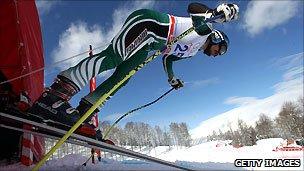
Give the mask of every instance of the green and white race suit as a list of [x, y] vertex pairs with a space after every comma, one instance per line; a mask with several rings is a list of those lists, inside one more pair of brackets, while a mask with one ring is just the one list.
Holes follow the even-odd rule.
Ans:
[[[132, 70], [145, 61], [149, 52], [162, 49], [168, 42], [192, 26], [192, 21], [190, 17], [178, 17], [146, 9], [143, 9], [135, 11], [129, 15], [118, 34], [113, 38], [110, 44], [106, 49], [92, 57], [88, 57], [84, 59], [76, 65], [58, 74], [70, 80], [77, 85], [80, 90], [82, 88], [88, 83], [90, 79], [110, 69], [115, 69], [114, 73], [96, 88], [95, 90], [83, 98], [92, 104], [93, 104], [104, 94], [108, 92]], [[172, 61], [182, 59], [186, 57], [193, 56], [198, 52], [199, 47], [204, 44], [209, 34], [204, 35], [200, 35], [195, 32], [192, 32], [174, 45], [164, 53], [164, 68], [170, 78], [173, 74], [172, 67]], [[129, 81], [126, 81], [118, 90]], [[115, 94], [115, 91], [111, 96]]]

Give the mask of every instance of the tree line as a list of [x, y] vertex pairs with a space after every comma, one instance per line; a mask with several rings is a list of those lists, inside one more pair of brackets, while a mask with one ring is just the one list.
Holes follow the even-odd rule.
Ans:
[[[165, 128], [163, 129], [159, 126], [155, 126], [153, 127], [146, 123], [140, 122], [127, 122], [124, 127], [116, 126], [110, 131], [108, 138], [112, 140], [115, 144], [123, 146], [131, 146], [131, 148], [135, 146], [140, 148], [143, 147], [171, 146], [185, 146], [189, 147], [191, 144], [191, 138], [188, 127], [186, 123], [177, 123], [173, 122], [169, 125], [169, 129]], [[100, 127], [103, 133], [104, 133], [110, 128], [111, 124], [109, 121], [104, 121], [100, 123]]]
[[[276, 117], [272, 119], [265, 114], [260, 114], [258, 119], [254, 125], [249, 125], [239, 118], [237, 125], [237, 129], [233, 130], [230, 125], [228, 131], [224, 132], [220, 130], [214, 131], [211, 135], [207, 136], [207, 141], [222, 140], [232, 140], [232, 145], [250, 146], [255, 145], [258, 140], [270, 138], [279, 138], [290, 139], [288, 138], [299, 139], [304, 138], [304, 117], [303, 106], [304, 102], [303, 97], [294, 102], [285, 102], [282, 106], [280, 111]], [[142, 147], [173, 146], [185, 146], [189, 147], [192, 145], [192, 141], [187, 124], [185, 123], [176, 123], [172, 122], [169, 126], [162, 129], [159, 125], [153, 127], [146, 123], [140, 122], [127, 122], [124, 127], [115, 126], [111, 131], [108, 138], [115, 142], [117, 145], [134, 147], [135, 146], [140, 148]], [[105, 133], [112, 124], [108, 121], [102, 121], [100, 125], [102, 132]]]
[[304, 114], [303, 107], [304, 101], [302, 96], [295, 102], [285, 102], [282, 106], [280, 111], [276, 117], [272, 119], [265, 114], [260, 114], [259, 119], [256, 121], [254, 126], [249, 126], [243, 120], [238, 120], [238, 126], [237, 130], [232, 130], [230, 125], [229, 131], [223, 132], [220, 129], [218, 132], [214, 131], [211, 136], [210, 134], [207, 138], [208, 141], [215, 140], [232, 140], [232, 145], [236, 145], [247, 146], [255, 145], [257, 140], [271, 138], [279, 138], [290, 139], [288, 138], [297, 139], [304, 139]]

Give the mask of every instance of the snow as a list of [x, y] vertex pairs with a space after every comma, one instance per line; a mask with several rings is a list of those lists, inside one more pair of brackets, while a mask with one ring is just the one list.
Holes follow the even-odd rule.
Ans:
[[[178, 165], [198, 170], [277, 170], [303, 170], [303, 151], [271, 151], [285, 142], [280, 138], [272, 138], [270, 139], [259, 140], [255, 146], [247, 146], [239, 148], [235, 148], [229, 145], [230, 141], [219, 141], [205, 142], [188, 148], [184, 147], [167, 147], [163, 146], [152, 149], [147, 147], [141, 150], [135, 150], [145, 154], [178, 164]], [[71, 154], [59, 159], [49, 160], [40, 170], [84, 170], [82, 171], [91, 170], [179, 170], [168, 166], [164, 166], [156, 163], [127, 158], [122, 160], [116, 157], [112, 159], [103, 158], [102, 161], [95, 164], [88, 162], [87, 166], [81, 166], [86, 161], [87, 157], [75, 154]], [[280, 167], [282, 168], [275, 167], [271, 168], [259, 167], [254, 167], [238, 168], [234, 166], [234, 159], [301, 159], [301, 167]], [[1, 171], [26, 170], [30, 170], [33, 166], [29, 167], [23, 166], [19, 163], [17, 164], [1, 167], [0, 168]]]
[[223, 113], [217, 114], [213, 117], [209, 119], [203, 121], [195, 128], [190, 131], [192, 138], [197, 139], [202, 137], [206, 137], [214, 131], [220, 130], [223, 132], [229, 131], [230, 127], [234, 130], [237, 129], [237, 123], [239, 119], [243, 120], [247, 124], [253, 126], [258, 119], [260, 114], [265, 114], [272, 119], [276, 118], [280, 111], [283, 104], [290, 101], [295, 102], [303, 93], [303, 76], [298, 78], [292, 79], [287, 81], [278, 83], [275, 87], [276, 87], [277, 91], [275, 94], [265, 98], [260, 99], [248, 100], [244, 101], [244, 97], [233, 97], [234, 100], [227, 100], [230, 101], [242, 101], [243, 103], [238, 107], [232, 109]]
[[[289, 159], [293, 158], [297, 159], [301, 159], [302, 163], [301, 168], [283, 167], [285, 168], [263, 168], [265, 167], [257, 168], [245, 168], [248, 169], [252, 169], [259, 170], [257, 169], [266, 170], [299, 170], [303, 170], [303, 151], [280, 151], [276, 152], [272, 150], [281, 145], [285, 141], [280, 138], [272, 138], [258, 141], [257, 145], [251, 146], [247, 146], [239, 148], [235, 148], [229, 145], [229, 141], [216, 141], [203, 143], [186, 149], [173, 150], [167, 153], [157, 156], [162, 159], [166, 159], [170, 161], [177, 161], [175, 160], [185, 161], [205, 163], [209, 162], [218, 163], [228, 163], [223, 166], [218, 165], [214, 165], [216, 169], [220, 168], [227, 169], [236, 169], [233, 164], [235, 159]], [[232, 167], [227, 168], [229, 162]], [[203, 163], [203, 169], [205, 167]]]

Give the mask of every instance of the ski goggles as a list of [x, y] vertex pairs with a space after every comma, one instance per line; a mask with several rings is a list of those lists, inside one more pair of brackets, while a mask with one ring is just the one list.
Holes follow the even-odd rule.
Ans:
[[227, 46], [225, 44], [221, 44], [223, 45], [220, 45], [219, 55], [222, 55], [226, 53], [227, 51]]

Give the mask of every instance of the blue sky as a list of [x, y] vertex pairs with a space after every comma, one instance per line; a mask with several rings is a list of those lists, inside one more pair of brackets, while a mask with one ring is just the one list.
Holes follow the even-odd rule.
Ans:
[[[297, 98], [303, 94], [303, 39], [303, 1], [193, 1], [179, 1], [67, 1], [37, 1], [37, 6], [39, 11], [43, 36], [45, 65], [48, 66], [57, 61], [63, 60], [86, 51], [90, 43], [95, 47], [104, 47], [119, 30], [124, 20], [133, 10], [141, 8], [148, 8], [178, 16], [188, 16], [186, 9], [189, 2], [201, 2], [213, 9], [222, 2], [237, 3], [240, 7], [240, 19], [231, 23], [219, 24], [214, 24], [214, 28], [224, 31], [229, 37], [231, 43], [228, 54], [215, 59], [209, 58], [202, 53], [199, 53], [191, 59], [179, 61], [174, 64], [175, 75], [186, 82], [185, 87], [173, 92], [156, 104], [135, 113], [121, 121], [122, 126], [129, 121], [141, 121], [154, 125], [167, 126], [172, 122], [186, 122], [191, 129], [196, 128], [205, 121], [209, 119], [259, 101], [269, 99], [278, 93], [284, 91], [286, 97], [274, 100], [279, 104], [284, 101]], [[126, 86], [121, 89], [102, 109], [100, 113], [100, 119], [113, 120], [127, 111], [149, 102], [155, 99], [170, 88], [159, 57], [137, 73]], [[88, 55], [81, 55], [58, 65], [47, 68], [45, 72], [45, 85], [49, 86], [60, 71], [73, 65]], [[72, 99], [73, 106], [77, 105], [80, 98], [88, 93], [89, 89], [88, 86]], [[111, 74], [111, 71], [97, 78], [98, 84]], [[296, 78], [296, 86], [288, 84]], [[265, 110], [266, 112], [273, 107], [266, 105]], [[99, 48], [94, 52], [98, 52], [103, 48]], [[290, 89], [298, 90], [290, 93]], [[283, 90], [279, 89], [283, 85], [285, 86]], [[245, 110], [249, 113], [255, 111]]]

